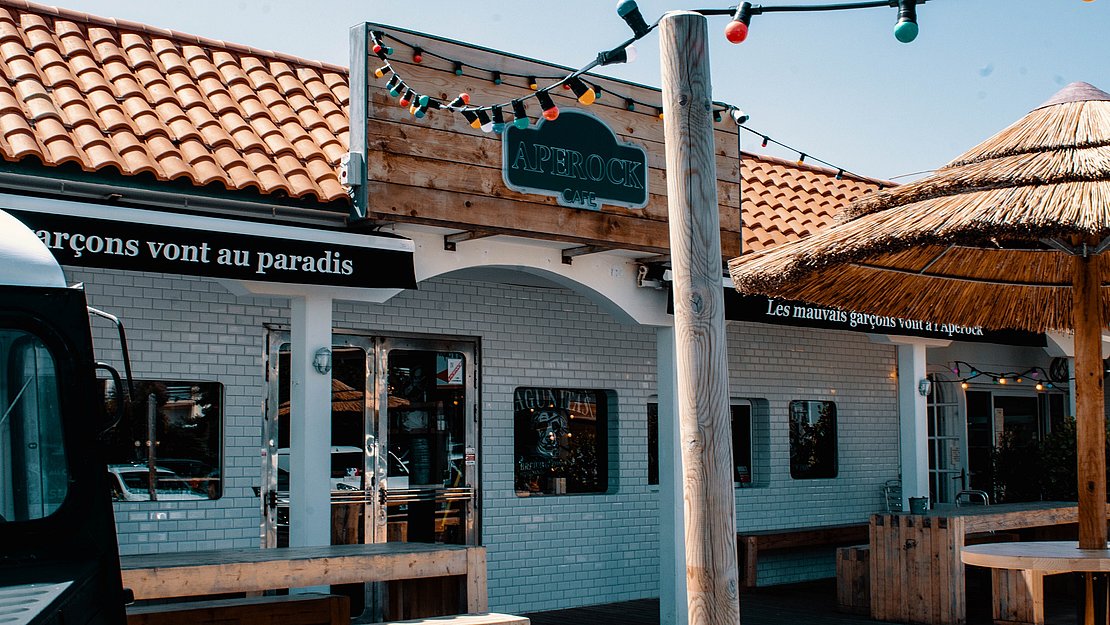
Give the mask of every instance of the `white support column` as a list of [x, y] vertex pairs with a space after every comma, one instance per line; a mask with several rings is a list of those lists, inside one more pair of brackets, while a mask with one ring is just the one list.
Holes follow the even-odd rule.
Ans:
[[897, 381], [899, 408], [903, 510], [909, 510], [908, 499], [912, 497], [929, 496], [929, 479], [927, 398], [918, 392], [918, 382], [926, 376], [926, 345], [920, 342], [897, 344], [897, 362], [898, 372]]
[[291, 297], [290, 438], [290, 531], [289, 546], [318, 546], [331, 544], [330, 468], [331, 426], [331, 373], [321, 374], [313, 366], [314, 355], [321, 348], [331, 349], [332, 301], [330, 296], [314, 295]]
[[686, 579], [685, 535], [682, 454], [681, 456], [677, 392], [678, 376], [676, 356], [675, 331], [673, 327], [660, 327], [656, 329], [657, 347], [657, 378], [658, 424], [660, 580], [660, 625], [686, 625], [688, 621]]

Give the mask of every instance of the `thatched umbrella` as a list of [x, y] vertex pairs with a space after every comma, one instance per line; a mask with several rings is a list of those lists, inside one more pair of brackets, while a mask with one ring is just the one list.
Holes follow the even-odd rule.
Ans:
[[738, 290], [897, 317], [989, 328], [1074, 331], [1079, 472], [1080, 548], [1105, 548], [1107, 534], [1101, 337], [1110, 304], [1110, 291], [1104, 283], [1110, 246], [1110, 95], [1084, 83], [1073, 83], [1023, 118], [924, 179], [866, 196], [848, 206], [836, 225], [803, 240], [730, 261], [731, 274]]

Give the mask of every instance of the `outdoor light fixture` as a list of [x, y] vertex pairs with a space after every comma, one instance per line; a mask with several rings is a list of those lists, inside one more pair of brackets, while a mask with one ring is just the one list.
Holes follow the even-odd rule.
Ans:
[[918, 387], [918, 391], [921, 396], [926, 397], [928, 396], [931, 390], [932, 384], [931, 380], [928, 378], [923, 378], [919, 380]]
[[412, 58], [413, 62], [418, 64], [423, 62], [423, 52], [422, 48], [418, 47], [413, 47]]
[[463, 76], [463, 64], [460, 62], [454, 62], [454, 72], [456, 76]]
[[577, 98], [580, 103], [584, 105], [590, 105], [595, 101], [596, 95], [594, 90], [577, 78], [573, 78], [568, 83], [570, 88]]
[[468, 93], [462, 92], [446, 106], [450, 110], [457, 110], [469, 104], [470, 100], [470, 97]]
[[638, 39], [646, 35], [650, 30], [639, 9], [635, 0], [620, 0], [616, 6], [617, 13], [628, 25], [632, 29], [636, 39]]
[[397, 97], [400, 95], [401, 91], [404, 86], [403, 83], [398, 75], [394, 74], [392, 79], [386, 84], [391, 97]]
[[387, 64], [376, 69], [374, 72], [375, 77], [379, 79], [383, 77], [387, 74], [392, 72], [392, 67]]
[[467, 121], [471, 127], [477, 129], [481, 127], [481, 123], [475, 111], [467, 109], [469, 110], [462, 110], [461, 113], [462, 115]]
[[608, 65], [620, 63], [630, 63], [635, 61], [638, 55], [636, 48], [632, 45], [627, 45], [599, 53], [596, 61], [598, 65]]
[[898, 0], [898, 20], [894, 29], [894, 36], [900, 42], [905, 43], [909, 43], [915, 40], [919, 32], [919, 28], [917, 22], [916, 8], [917, 0]]
[[416, 95], [412, 88], [408, 88], [404, 95], [400, 99], [399, 103], [402, 107], [406, 107], [410, 106], [412, 102], [416, 99]]
[[734, 44], [738, 44], [744, 41], [748, 34], [751, 17], [751, 10], [752, 6], [750, 2], [743, 2], [738, 7], [731, 21], [725, 28], [724, 33], [728, 41]]
[[516, 128], [523, 129], [528, 128], [530, 124], [523, 101], [519, 100], [513, 100], [511, 104], [515, 118], [513, 124]]
[[500, 134], [505, 130], [506, 124], [503, 113], [503, 110], [501, 106], [494, 106], [491, 111], [492, 115], [492, 132]]
[[489, 116], [484, 109], [479, 109], [476, 113], [479, 124], [479, 128], [484, 132], [491, 132], [493, 128], [493, 123]]
[[729, 107], [729, 115], [738, 126], [747, 122], [751, 117], [745, 113], [740, 109], [736, 107]]
[[332, 351], [324, 346], [315, 352], [312, 363], [315, 370], [322, 375], [326, 375], [331, 371], [332, 365]]
[[535, 92], [538, 88], [538, 84], [537, 79], [533, 76], [529, 76], [527, 79], [528, 87]]
[[537, 100], [541, 107], [543, 116], [546, 120], [553, 121], [559, 116], [559, 110], [552, 100], [549, 94], [545, 91], [539, 91], [537, 94]]

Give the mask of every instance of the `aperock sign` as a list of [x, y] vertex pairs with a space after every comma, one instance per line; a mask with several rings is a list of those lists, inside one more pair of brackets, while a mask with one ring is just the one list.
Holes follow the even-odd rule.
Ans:
[[523, 129], [509, 125], [503, 136], [503, 178], [509, 188], [520, 192], [554, 196], [561, 206], [598, 210], [602, 204], [639, 208], [646, 206], [648, 200], [646, 151], [641, 146], [619, 142], [618, 138], [604, 122], [590, 114], [575, 110], [566, 110], [554, 120], [543, 120], [536, 126]]
[[[300, 239], [293, 234], [287, 238], [253, 235], [30, 211], [5, 209], [35, 232], [61, 265], [141, 271], [256, 281], [370, 288], [415, 288], [413, 254], [398, 245], [376, 246], [369, 240], [366, 247]], [[309, 232], [299, 227], [291, 231]]]

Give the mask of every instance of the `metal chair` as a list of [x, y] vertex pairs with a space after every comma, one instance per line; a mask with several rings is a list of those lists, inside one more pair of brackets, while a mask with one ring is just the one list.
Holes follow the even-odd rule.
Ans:
[[890, 479], [883, 483], [882, 491], [885, 507], [887, 513], [898, 512], [902, 512], [902, 488], [900, 479]]
[[990, 505], [988, 493], [982, 490], [962, 490], [957, 493], [955, 497], [955, 503], [958, 508], [964, 505], [979, 505], [986, 506]]

